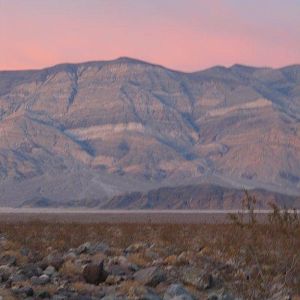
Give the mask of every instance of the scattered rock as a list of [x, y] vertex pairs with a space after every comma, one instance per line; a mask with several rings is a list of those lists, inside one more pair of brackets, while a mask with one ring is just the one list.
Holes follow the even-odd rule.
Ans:
[[9, 279], [13, 272], [12, 268], [8, 267], [10, 266], [3, 265], [5, 266], [0, 266], [0, 274], [1, 280], [2, 282], [6, 282]]
[[204, 271], [199, 272], [197, 269], [193, 268], [188, 268], [183, 270], [182, 283], [187, 284], [195, 287], [199, 290], [206, 290], [212, 288], [214, 285], [214, 280], [213, 276], [209, 273], [207, 273]]
[[20, 253], [21, 255], [26, 257], [27, 256], [29, 255], [30, 251], [28, 248], [24, 248], [24, 247], [20, 249]]
[[52, 266], [53, 267], [58, 271], [63, 264], [64, 262], [63, 256], [61, 254], [57, 253], [53, 254], [48, 255], [47, 259], [48, 263], [48, 265]]
[[90, 251], [92, 246], [90, 242], [87, 242], [81, 245], [76, 249], [76, 253], [79, 254], [86, 253]]
[[101, 252], [105, 254], [107, 254], [108, 253], [110, 248], [106, 243], [102, 242], [98, 243], [95, 245], [93, 250], [96, 252]]
[[[193, 300], [193, 298], [185, 288], [180, 284], [172, 284], [167, 290], [164, 295], [164, 296], [163, 300], [173, 300], [175, 299], [180, 300], [178, 299], [187, 300]], [[183, 298], [178, 298], [178, 297], [182, 297]]]
[[12, 266], [16, 264], [16, 257], [11, 255], [2, 255], [0, 258], [0, 265], [3, 265]]
[[177, 256], [175, 255], [171, 255], [167, 257], [164, 259], [164, 264], [169, 265], [175, 265], [177, 261]]
[[43, 272], [43, 274], [45, 274], [49, 276], [49, 277], [53, 276], [56, 272], [56, 269], [51, 265], [47, 267]]
[[163, 271], [158, 267], [154, 267], [156, 266], [147, 268], [137, 271], [134, 275], [134, 279], [139, 282], [145, 285], [154, 287], [158, 285], [159, 283], [163, 282], [166, 278], [166, 277]]
[[122, 276], [114, 275], [108, 275], [108, 276], [105, 281], [107, 284], [112, 285], [116, 285], [120, 283], [123, 279], [122, 280]]
[[37, 263], [36, 265], [43, 270], [45, 270], [48, 266], [49, 265], [47, 259], [44, 259], [38, 262]]
[[26, 277], [31, 278], [33, 276], [38, 276], [42, 275], [42, 269], [35, 264], [31, 263], [30, 263], [28, 264], [27, 264], [22, 267], [20, 272], [26, 276]]
[[133, 298], [131, 299], [149, 300], [161, 300], [161, 298], [152, 288], [144, 286], [139, 286], [137, 287], [132, 287], [129, 292], [130, 299]]
[[192, 258], [192, 254], [190, 252], [186, 251], [182, 252], [177, 258], [177, 264], [183, 265], [190, 264], [191, 258]]
[[223, 291], [219, 293], [220, 294], [216, 293], [209, 294], [207, 300], [239, 300], [230, 294], [230, 293]]
[[[228, 268], [227, 263], [216, 261], [208, 256], [194, 256], [196, 250], [183, 251], [179, 256], [176, 247], [157, 248], [161, 245], [149, 246], [145, 243], [136, 243], [131, 245], [124, 250], [123, 248], [111, 247], [102, 242], [97, 244], [85, 243], [81, 245], [76, 249], [70, 249], [64, 253], [54, 252], [53, 248], [47, 249], [49, 255], [43, 258], [32, 250], [21, 248], [18, 261], [10, 252], [2, 253], [0, 271], [0, 289], [5, 288], [14, 294], [17, 299], [35, 300], [40, 299], [63, 300], [75, 299], [86, 300], [96, 300], [100, 299], [109, 300], [187, 300], [203, 299], [212, 300], [238, 300], [233, 295], [224, 291], [223, 276], [227, 271], [235, 276], [238, 269], [246, 269], [237, 266]], [[282, 299], [289, 294], [287, 290], [281, 291], [278, 295], [274, 292], [281, 290], [277, 287], [272, 295], [277, 295], [276, 300]], [[214, 292], [208, 295], [212, 287]], [[186, 287], [191, 288], [191, 293]], [[139, 266], [132, 263], [137, 262]], [[144, 263], [139, 263], [140, 259]]]
[[193, 300], [193, 298], [191, 296], [187, 295], [178, 295], [180, 296], [176, 296], [171, 299], [172, 300]]
[[44, 274], [38, 277], [36, 276], [33, 276], [31, 279], [32, 284], [37, 285], [44, 285], [50, 282], [50, 277], [48, 275]]
[[83, 276], [86, 282], [92, 284], [98, 284], [105, 281], [108, 275], [107, 273], [104, 269], [104, 263], [102, 260], [99, 264], [91, 263], [88, 264], [84, 267], [83, 272]]
[[129, 246], [125, 249], [125, 253], [136, 253], [146, 248], [148, 246], [144, 243], [135, 243]]
[[47, 291], [38, 291], [36, 294], [37, 297], [43, 299], [50, 298], [51, 296], [49, 292]]
[[13, 293], [21, 296], [21, 295], [30, 297], [34, 295], [34, 290], [30, 287], [13, 287], [11, 290]]
[[19, 282], [23, 281], [27, 279], [26, 276], [22, 275], [24, 274], [18, 273], [14, 273], [9, 277], [9, 281], [13, 283]]

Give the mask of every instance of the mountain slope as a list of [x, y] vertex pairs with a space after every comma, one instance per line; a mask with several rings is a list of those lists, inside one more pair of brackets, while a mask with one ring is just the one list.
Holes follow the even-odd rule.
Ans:
[[[171, 187], [164, 187], [144, 193], [140, 192], [125, 193], [124, 195], [115, 196], [105, 203], [94, 203], [93, 205], [99, 205], [100, 208], [104, 209], [108, 208], [125, 209], [217, 209], [221, 210], [226, 209], [243, 209], [243, 199], [246, 197], [244, 191], [210, 184], [202, 184], [200, 185], [195, 185]], [[260, 189], [250, 190], [251, 196], [255, 196], [257, 201], [256, 208], [270, 209], [270, 204], [275, 204], [281, 207], [300, 209], [300, 196], [290, 196], [267, 191]]]
[[230, 68], [218, 67], [194, 73], [186, 73], [169, 70], [163, 67], [127, 58], [121, 58], [115, 61], [74, 64], [64, 64], [41, 70], [0, 72], [0, 195], [1, 205], [15, 205], [38, 198], [59, 201], [80, 201], [87, 198], [102, 199], [131, 191], [146, 191], [156, 187], [204, 182], [219, 183], [231, 187], [256, 187], [288, 194], [300, 195], [300, 66], [291, 66], [280, 69], [258, 68], [235, 65]]

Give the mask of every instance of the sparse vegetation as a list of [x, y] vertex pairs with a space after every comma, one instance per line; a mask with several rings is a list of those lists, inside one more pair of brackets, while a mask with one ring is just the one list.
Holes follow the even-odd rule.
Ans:
[[[0, 223], [0, 235], [8, 241], [1, 246], [1, 256], [15, 253], [17, 264], [21, 266], [30, 261], [38, 262], [48, 255], [54, 252], [65, 253], [72, 248], [76, 248], [88, 241], [93, 244], [101, 242], [109, 245], [109, 250], [105, 252], [107, 257], [120, 257], [125, 255], [130, 262], [140, 268], [144, 268], [152, 265], [154, 261], [161, 264], [162, 268], [175, 268], [176, 272], [188, 267], [212, 274], [215, 282], [214, 288], [205, 290], [206, 295], [221, 288], [242, 299], [284, 299], [289, 296], [293, 299], [298, 299], [300, 292], [300, 221], [296, 211], [281, 210], [275, 205], [271, 204], [273, 211], [265, 222], [261, 222], [255, 213], [256, 199], [246, 192], [243, 202], [243, 212], [229, 216], [230, 222], [226, 224], [202, 224], [198, 225], [166, 224], [108, 224], [50, 223], [35, 221], [24, 223]], [[77, 282], [73, 286], [82, 286], [80, 279], [80, 269], [70, 260], [66, 260], [61, 268], [61, 275], [70, 278], [75, 275]], [[31, 254], [25, 258], [16, 253], [25, 248], [29, 249]], [[129, 290], [130, 280], [120, 283], [120, 290]], [[131, 245], [135, 245], [133, 253], [127, 253], [125, 249]], [[193, 284], [188, 281], [187, 286], [193, 289]]]

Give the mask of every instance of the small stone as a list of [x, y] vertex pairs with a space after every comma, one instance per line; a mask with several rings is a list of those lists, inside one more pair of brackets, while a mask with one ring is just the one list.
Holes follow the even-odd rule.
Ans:
[[50, 298], [51, 296], [48, 291], [40, 291], [36, 293], [37, 297], [43, 299]]
[[134, 273], [134, 279], [139, 282], [145, 285], [154, 287], [158, 285], [158, 284], [162, 282], [166, 279], [165, 275], [160, 268], [156, 267], [151, 267], [143, 269], [142, 269]]
[[38, 277], [36, 276], [33, 276], [31, 279], [32, 284], [37, 285], [44, 285], [50, 282], [50, 279], [48, 275], [44, 274]]
[[42, 273], [42, 269], [37, 266], [36, 264], [30, 263], [25, 265], [24, 265], [21, 270], [21, 273], [25, 275], [26, 277], [31, 278], [33, 276], [40, 276]]
[[66, 260], [72, 260], [76, 259], [77, 256], [75, 252], [73, 250], [71, 251], [70, 251], [63, 256], [63, 259]]
[[180, 284], [173, 284], [171, 285], [170, 285], [166, 292], [165, 292], [163, 300], [169, 300], [177, 298], [180, 299], [177, 297], [186, 297], [181, 299], [193, 300], [193, 298], [185, 288]]
[[45, 274], [49, 276], [50, 277], [56, 273], [56, 269], [51, 265], [49, 266], [44, 270], [43, 274]]
[[29, 255], [30, 251], [28, 248], [22, 248], [20, 249], [20, 253], [22, 256], [26, 256], [25, 257]]
[[115, 276], [117, 276], [126, 275], [124, 274], [131, 272], [127, 269], [122, 267], [123, 266], [112, 264], [111, 264], [107, 266], [107, 271], [111, 274]]
[[161, 300], [161, 297], [158, 295], [156, 293], [153, 289], [145, 286], [140, 286], [134, 287], [135, 286], [131, 287], [129, 291], [129, 295], [134, 299], [145, 300]]
[[0, 265], [3, 265], [12, 266], [16, 264], [16, 257], [11, 255], [4, 255], [0, 257]]
[[104, 269], [104, 261], [102, 261], [98, 264], [92, 263], [87, 264], [84, 268], [83, 271], [83, 276], [86, 282], [92, 284], [98, 284], [105, 281], [108, 275], [106, 271]]
[[239, 300], [230, 294], [224, 291], [219, 294], [213, 293], [208, 295], [208, 296], [207, 300], [236, 300], [234, 299]]
[[213, 294], [208, 295], [208, 296], [207, 300], [219, 300], [219, 299], [218, 295], [217, 295], [213, 293]]
[[69, 298], [67, 296], [61, 295], [53, 295], [52, 298], [52, 300], [66, 300]]
[[14, 287], [10, 290], [14, 293], [17, 294], [21, 295], [20, 294], [30, 297], [34, 295], [34, 292], [32, 288], [30, 287], [23, 287], [17, 288], [19, 287]]
[[2, 280], [2, 282], [6, 282], [12, 274], [12, 272], [13, 272], [11, 268], [7, 266], [0, 266], [0, 276]]
[[85, 253], [89, 252], [91, 248], [91, 243], [89, 242], [87, 242], [81, 245], [76, 249], [76, 253], [79, 254]]
[[128, 275], [132, 273], [134, 269], [133, 270], [134, 266], [133, 267], [131, 263], [129, 263], [126, 257], [122, 256], [118, 257], [115, 257], [110, 260], [107, 266], [107, 270], [110, 274], [115, 275], [120, 275], [118, 276], [124, 275]]
[[25, 292], [26, 296], [29, 296], [30, 297], [34, 295], [34, 290], [30, 287], [25, 287], [24, 290], [24, 294]]
[[146, 255], [144, 256], [152, 260], [155, 260], [159, 258], [159, 254], [153, 251], [152, 249], [146, 248], [145, 253], [144, 255]]
[[190, 262], [191, 254], [189, 252], [185, 251], [181, 253], [177, 258], [177, 264], [183, 265], [191, 263]]
[[107, 295], [102, 298], [99, 299], [103, 300], [125, 300], [125, 298], [116, 296], [117, 295]]
[[208, 273], [202, 272], [199, 273], [197, 270], [188, 268], [184, 270], [184, 273], [182, 279], [183, 283], [196, 287], [199, 290], [206, 290], [212, 288], [214, 285], [214, 279], [212, 275]]
[[171, 299], [172, 300], [193, 300], [193, 298], [191, 296], [187, 295], [178, 295], [180, 296], [176, 296]]
[[147, 245], [144, 243], [136, 243], [134, 244], [133, 244], [129, 246], [125, 249], [125, 253], [136, 253], [146, 248]]
[[175, 255], [171, 255], [167, 257], [164, 259], [164, 264], [169, 265], [175, 265], [177, 261], [177, 256]]
[[14, 282], [12, 283], [19, 282], [23, 281], [27, 279], [26, 276], [22, 275], [24, 274], [19, 274], [17, 273], [15, 274], [11, 274], [10, 278], [9, 276], [9, 281]]
[[109, 285], [115, 285], [121, 282], [122, 281], [122, 277], [121, 276], [109, 275], [106, 279], [105, 283]]
[[97, 252], [101, 252], [105, 254], [109, 251], [110, 247], [105, 243], [103, 242], [99, 242], [101, 243], [97, 243], [94, 247], [94, 251]]
[[63, 256], [62, 255], [58, 253], [56, 253], [48, 255], [47, 259], [48, 265], [52, 266], [58, 271], [63, 264], [64, 262]]
[[43, 259], [43, 260], [36, 263], [37, 266], [43, 270], [45, 270], [48, 266], [49, 265], [47, 259]]

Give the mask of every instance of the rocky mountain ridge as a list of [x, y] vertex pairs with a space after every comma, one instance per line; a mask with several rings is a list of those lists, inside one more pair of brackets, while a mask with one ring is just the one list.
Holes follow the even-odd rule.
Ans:
[[81, 201], [85, 199], [99, 200], [134, 191], [145, 192], [159, 187], [208, 183], [237, 188], [261, 188], [283, 194], [300, 195], [300, 66], [296, 65], [278, 69], [258, 68], [236, 65], [229, 68], [217, 67], [198, 72], [187, 73], [170, 70], [163, 67], [127, 58], [121, 58], [114, 61], [59, 65], [41, 70], [23, 71], [0, 71], [0, 194], [1, 206], [17, 206], [26, 201], [44, 198], [60, 202]]

